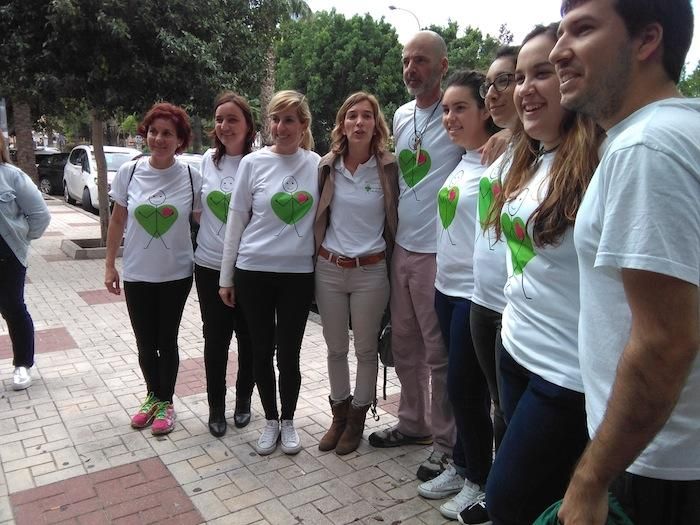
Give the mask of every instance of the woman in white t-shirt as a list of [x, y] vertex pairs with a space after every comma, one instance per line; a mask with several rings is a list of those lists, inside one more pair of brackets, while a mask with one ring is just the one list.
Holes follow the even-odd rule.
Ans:
[[217, 437], [223, 436], [227, 428], [225, 417], [226, 376], [230, 342], [234, 331], [236, 335], [238, 363], [234, 417], [234, 425], [240, 429], [249, 423], [251, 415], [250, 405], [254, 384], [251, 343], [249, 332], [239, 308], [231, 308], [224, 304], [219, 295], [219, 282], [229, 204], [239, 164], [243, 156], [251, 152], [255, 133], [254, 119], [249, 105], [245, 98], [232, 92], [224, 92], [218, 96], [215, 102], [215, 127], [211, 134], [215, 147], [204, 154], [202, 161], [202, 210], [195, 254], [195, 280], [203, 323], [204, 345], [204, 361], [206, 374], [209, 411], [208, 425], [211, 434]]
[[525, 39], [519, 53], [515, 73], [514, 103], [522, 124], [514, 134], [510, 168], [500, 191], [495, 197], [489, 221], [506, 241], [508, 278], [505, 288], [506, 304], [503, 314], [501, 361], [501, 405], [508, 426], [488, 478], [486, 504], [493, 523], [530, 524], [551, 504], [563, 497], [570, 474], [588, 439], [583, 390], [578, 362], [577, 341], [578, 309], [578, 268], [572, 233], [578, 207], [598, 161], [599, 132], [591, 119], [568, 111], [560, 105], [559, 80], [548, 57], [557, 40], [557, 24], [536, 27]]
[[[256, 446], [258, 453], [264, 455], [274, 452], [281, 434], [282, 450], [289, 455], [301, 451], [301, 442], [293, 422], [301, 382], [299, 355], [309, 309], [313, 296], [313, 266], [314, 244], [312, 227], [318, 199], [317, 168], [320, 157], [312, 151], [313, 141], [310, 130], [311, 114], [305, 96], [294, 91], [282, 91], [275, 94], [269, 104], [270, 131], [274, 144], [245, 156], [239, 166], [229, 208], [220, 278], [220, 294], [226, 305], [240, 307], [250, 332], [254, 357], [254, 375], [267, 421]], [[273, 359], [276, 352], [277, 358], [281, 407], [281, 424], [277, 404]]]
[[481, 149], [496, 129], [478, 89], [484, 81], [484, 75], [475, 71], [456, 71], [448, 78], [442, 101], [442, 124], [451, 140], [466, 150], [460, 161], [437, 192], [437, 239], [435, 293], [434, 305], [448, 355], [447, 392], [452, 405], [457, 433], [450, 464], [435, 478], [422, 483], [418, 488], [418, 494], [430, 499], [440, 499], [455, 495], [438, 509], [447, 519], [456, 519], [460, 511], [481, 497], [492, 461], [493, 432], [490, 417], [490, 399], [487, 383], [477, 359], [469, 329], [469, 320], [474, 281], [472, 264], [476, 226], [475, 212], [479, 193], [479, 182], [486, 168], [481, 162]]
[[174, 157], [189, 145], [191, 133], [189, 118], [183, 109], [168, 103], [158, 103], [149, 110], [139, 127], [139, 134], [145, 136], [151, 155], [123, 164], [112, 182], [110, 194], [115, 203], [108, 230], [105, 278], [105, 285], [110, 293], [120, 294], [120, 277], [115, 265], [116, 254], [126, 226], [122, 264], [126, 303], [138, 347], [139, 363], [146, 382], [147, 395], [139, 410], [131, 419], [131, 426], [140, 429], [152, 424], [152, 434], [157, 435], [173, 431], [176, 416], [173, 404], [173, 397], [179, 364], [177, 340], [180, 322], [193, 279], [193, 250], [190, 232], [190, 213], [200, 213], [201, 175]]
[[[328, 348], [328, 372], [331, 392], [329, 397], [333, 419], [330, 429], [319, 441], [319, 450], [335, 450], [340, 456], [356, 450], [362, 438], [367, 410], [376, 400], [376, 383], [378, 367], [377, 337], [389, 297], [387, 262], [393, 248], [397, 225], [398, 185], [398, 167], [395, 157], [386, 150], [389, 131], [376, 97], [364, 92], [357, 92], [348, 97], [339, 109], [331, 136], [331, 151], [321, 161], [319, 168], [319, 185], [320, 199], [314, 228], [317, 257], [315, 277], [316, 300], [322, 320], [324, 337]], [[351, 317], [357, 366], [355, 386], [352, 396], [348, 361], [349, 341], [348, 324]]]

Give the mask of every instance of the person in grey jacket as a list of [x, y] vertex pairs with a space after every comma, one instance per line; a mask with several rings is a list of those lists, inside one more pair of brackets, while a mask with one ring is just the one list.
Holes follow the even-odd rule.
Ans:
[[0, 311], [7, 324], [13, 350], [13, 367], [13, 390], [23, 390], [30, 386], [32, 381], [30, 370], [34, 363], [34, 329], [33, 322], [24, 302], [24, 289], [29, 245], [31, 240], [39, 238], [46, 229], [50, 221], [50, 214], [41, 194], [30, 178], [22, 171], [9, 163], [3, 136], [0, 132]]

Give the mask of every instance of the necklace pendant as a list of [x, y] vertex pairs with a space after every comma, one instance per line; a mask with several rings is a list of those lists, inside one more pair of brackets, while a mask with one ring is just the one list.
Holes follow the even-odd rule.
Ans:
[[419, 138], [416, 142], [416, 166], [418, 166], [421, 153], [421, 139]]

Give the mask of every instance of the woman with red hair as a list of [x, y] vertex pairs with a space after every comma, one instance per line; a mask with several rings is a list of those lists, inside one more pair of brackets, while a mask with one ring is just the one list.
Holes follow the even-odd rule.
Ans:
[[146, 384], [146, 398], [131, 419], [131, 427], [139, 429], [152, 425], [153, 435], [166, 434], [173, 430], [175, 421], [173, 397], [179, 364], [177, 339], [180, 321], [193, 281], [193, 248], [191, 243], [189, 218], [192, 211], [197, 218], [200, 211], [201, 176], [199, 172], [176, 159], [175, 155], [185, 150], [190, 142], [191, 130], [188, 116], [182, 108], [168, 103], [157, 103], [149, 110], [139, 128], [139, 134], [145, 137], [151, 155], [124, 164], [115, 177], [109, 195], [115, 202], [107, 236], [105, 284], [109, 293], [120, 294], [120, 277], [115, 265], [116, 254], [126, 227], [122, 265], [126, 303], [137, 343], [139, 362]]

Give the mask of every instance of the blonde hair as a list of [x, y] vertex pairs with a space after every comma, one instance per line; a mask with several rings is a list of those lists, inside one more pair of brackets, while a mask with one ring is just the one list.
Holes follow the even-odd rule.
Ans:
[[0, 133], [0, 164], [5, 163], [9, 163], [12, 161], [8, 157], [5, 143], [4, 134], [1, 130]]
[[344, 156], [348, 153], [348, 142], [347, 137], [343, 132], [345, 117], [350, 108], [361, 102], [366, 101], [371, 105], [375, 120], [375, 124], [372, 138], [370, 144], [370, 154], [375, 155], [386, 151], [389, 135], [389, 130], [383, 113], [375, 96], [365, 92], [359, 91], [349, 96], [341, 106], [337, 113], [335, 125], [331, 133], [331, 151], [337, 155]]
[[295, 109], [300, 122], [307, 126], [302, 137], [299, 147], [311, 151], [314, 147], [314, 140], [311, 131], [312, 118], [309, 106], [306, 97], [302, 94], [296, 91], [290, 90], [284, 90], [275, 93], [268, 105], [267, 110], [268, 115], [271, 116], [290, 109]]

